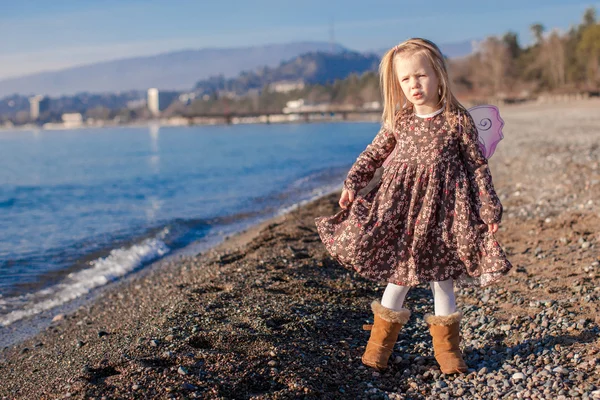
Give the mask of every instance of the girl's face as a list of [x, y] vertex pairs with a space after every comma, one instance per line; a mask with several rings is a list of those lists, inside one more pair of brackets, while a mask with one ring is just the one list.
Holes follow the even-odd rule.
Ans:
[[417, 113], [424, 114], [430, 113], [436, 111], [440, 108], [439, 81], [435, 72], [429, 61], [425, 55], [420, 53], [403, 56], [398, 56], [395, 61], [395, 70], [403, 92], [409, 102], [413, 104]]

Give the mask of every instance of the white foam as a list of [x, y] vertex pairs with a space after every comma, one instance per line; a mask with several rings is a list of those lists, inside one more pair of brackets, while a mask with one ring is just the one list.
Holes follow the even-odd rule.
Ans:
[[162, 240], [169, 231], [165, 229], [156, 237], [147, 239], [128, 248], [113, 249], [107, 257], [98, 259], [90, 262], [91, 267], [68, 275], [64, 281], [52, 287], [14, 299], [4, 299], [4, 306], [8, 303], [19, 308], [0, 317], [0, 324], [6, 326], [21, 319], [32, 316], [61, 305], [88, 293], [93, 289], [102, 286], [127, 274], [144, 264], [168, 253], [170, 249]]

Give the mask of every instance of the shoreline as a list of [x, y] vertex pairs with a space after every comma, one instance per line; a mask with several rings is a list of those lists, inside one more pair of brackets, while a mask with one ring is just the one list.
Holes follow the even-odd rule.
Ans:
[[[227, 123], [224, 121], [214, 122], [191, 122], [188, 119], [184, 124], [179, 117], [166, 118], [142, 121], [136, 121], [124, 124], [117, 124], [110, 123], [98, 125], [89, 125], [85, 124], [77, 125], [69, 125], [61, 126], [60, 123], [54, 123], [48, 128], [38, 125], [21, 125], [13, 127], [0, 126], [0, 133], [9, 132], [32, 131], [48, 131], [100, 129], [103, 128], [146, 128], [214, 126], [247, 125], [294, 124], [321, 123], [377, 123], [381, 121], [379, 116], [366, 118], [362, 117], [346, 119], [338, 117], [323, 117], [305, 121], [300, 119], [294, 120], [277, 120], [266, 122], [257, 117], [255, 121], [248, 121], [243, 119], [232, 123]], [[600, 105], [600, 98], [591, 97], [587, 99], [544, 101], [531, 101], [522, 103], [510, 104], [506, 104], [499, 106], [503, 110], [513, 110], [543, 108], [547, 107], [554, 108], [575, 107], [580, 106], [587, 107]], [[350, 112], [351, 114], [364, 115], [359, 112]]]
[[[584, 314], [568, 317], [568, 307], [575, 311], [578, 307], [559, 293], [552, 299], [518, 305], [527, 297], [529, 278], [517, 269], [522, 257], [529, 257], [520, 238], [509, 240], [508, 231], [524, 227], [522, 221], [507, 221], [499, 238], [510, 246], [516, 268], [494, 289], [457, 291], [457, 299], [465, 315], [465, 326], [492, 325], [499, 329], [511, 325], [499, 344], [497, 335], [482, 337], [479, 329], [463, 329], [469, 371], [465, 378], [440, 375], [427, 344], [426, 329], [421, 321], [424, 314], [431, 311], [431, 295], [425, 284], [412, 289], [407, 299], [414, 313], [389, 371], [379, 374], [361, 365], [360, 356], [369, 335], [359, 327], [371, 318], [369, 306], [371, 300], [380, 296], [383, 286], [363, 279], [330, 260], [311, 224], [315, 215], [326, 215], [336, 211], [339, 193], [333, 193], [233, 236], [200, 256], [184, 257], [164, 263], [143, 276], [135, 276], [106, 291], [95, 300], [58, 320], [36, 337], [1, 352], [0, 371], [4, 379], [0, 395], [9, 398], [46, 397], [107, 398], [248, 398], [256, 394], [268, 398], [293, 397], [366, 398], [368, 393], [412, 393], [411, 398], [427, 398], [423, 392], [410, 385], [417, 383], [436, 399], [436, 382], [442, 380], [449, 385], [457, 379], [476, 380], [481, 374], [480, 351], [491, 349], [518, 372], [517, 355], [525, 359], [537, 342], [547, 343], [561, 367], [582, 377], [581, 386], [590, 393], [598, 388], [591, 382], [600, 375], [598, 327], [590, 315], [574, 331], [569, 331], [570, 321], [564, 328], [567, 335], [540, 335], [527, 321], [536, 315], [555, 310], [577, 324]], [[523, 287], [524, 294], [508, 296], [508, 288]], [[577, 360], [567, 361], [567, 352], [579, 354]], [[411, 371], [411, 380], [402, 374], [407, 367]], [[491, 375], [498, 372], [494, 367], [488, 366]], [[527, 226], [534, 228], [538, 221], [531, 221]]]
[[[243, 238], [249, 232], [255, 232], [262, 226], [272, 220], [275, 221], [283, 216], [304, 205], [320, 199], [329, 195], [338, 189], [326, 190], [332, 185], [327, 185], [316, 192], [322, 192], [306, 200], [301, 200], [287, 207], [278, 209], [274, 214], [267, 215], [254, 220], [236, 223], [226, 226], [226, 231], [220, 231], [211, 236], [189, 244], [184, 247], [175, 249], [164, 256], [138, 268], [116, 280], [95, 288], [89, 292], [69, 301], [31, 316], [22, 318], [6, 326], [0, 325], [0, 348], [14, 347], [27, 340], [32, 338], [50, 326], [54, 318], [60, 318], [92, 303], [107, 292], [119, 290], [120, 285], [138, 277], [142, 277], [159, 269], [165, 264], [176, 261], [187, 256], [199, 254], [219, 249], [223, 246], [228, 247], [225, 243], [230, 240], [235, 242], [239, 236]], [[132, 246], [138, 242], [131, 242]]]
[[422, 317], [433, 309], [432, 297], [427, 284], [409, 290], [407, 305], [414, 312], [396, 344], [388, 370], [379, 373], [363, 366], [360, 359], [369, 335], [361, 327], [372, 320], [370, 301], [380, 297], [384, 286], [367, 280], [335, 263], [327, 253], [316, 232], [314, 217], [338, 212], [338, 192], [331, 193], [235, 235], [204, 254], [171, 259], [143, 276], [134, 276], [58, 320], [36, 336], [0, 352], [0, 398], [209, 398], [390, 398], [394, 399], [485, 398], [537, 398], [595, 398], [600, 395], [600, 233], [596, 230], [600, 223], [600, 173], [600, 116], [590, 115], [588, 110], [521, 110], [505, 114], [506, 138], [490, 163], [496, 188], [506, 210], [498, 237], [515, 268], [495, 286], [457, 290], [457, 303], [465, 315], [461, 325], [462, 347], [469, 370], [465, 375], [449, 376], [441, 374], [433, 357], [430, 338]]
[[49, 132], [56, 131], [65, 131], [112, 128], [152, 128], [181, 127], [223, 126], [235, 126], [240, 125], [244, 126], [249, 125], [279, 125], [302, 124], [339, 123], [377, 123], [381, 120], [378, 118], [366, 118], [350, 119], [344, 120], [340, 118], [325, 118], [306, 121], [299, 120], [262, 122], [237, 122], [228, 124], [224, 122], [206, 123], [171, 123], [167, 120], [151, 120], [140, 122], [121, 124], [88, 125], [84, 124], [77, 126], [59, 126], [58, 124], [49, 128], [37, 125], [31, 125], [11, 127], [0, 127], [0, 133], [28, 131], [32, 132], [41, 131], [45, 131]]

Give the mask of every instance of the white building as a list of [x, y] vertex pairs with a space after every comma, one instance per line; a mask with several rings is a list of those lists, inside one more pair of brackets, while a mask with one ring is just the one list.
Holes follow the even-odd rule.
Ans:
[[156, 88], [150, 88], [147, 92], [147, 105], [149, 109], [153, 116], [159, 116], [159, 114], [170, 106], [173, 102], [178, 101], [179, 96], [182, 95], [178, 92], [170, 91], [160, 91]]
[[65, 127], [65, 128], [69, 128], [80, 127], [83, 123], [83, 119], [82, 114], [78, 113], [64, 113], [61, 118]]
[[179, 96], [178, 98], [179, 102], [184, 103], [182, 104], [189, 105], [196, 97], [196, 93], [190, 92], [192, 93], [184, 93], [180, 95]]
[[157, 88], [150, 88], [147, 92], [147, 102], [148, 108], [152, 114], [154, 116], [155, 116], [159, 115], [160, 111], [159, 96], [159, 92]]
[[287, 102], [286, 105], [285, 109], [291, 110], [289, 111], [292, 112], [295, 110], [298, 110], [302, 108], [305, 104], [304, 99], [300, 99], [296, 100], [292, 100]]
[[379, 101], [373, 101], [371, 102], [367, 102], [362, 105], [363, 109], [370, 110], [377, 110], [381, 109], [381, 105]]
[[50, 102], [49, 98], [41, 95], [37, 95], [29, 98], [30, 108], [30, 116], [31, 120], [37, 120], [41, 114], [49, 110]]
[[304, 89], [305, 85], [303, 81], [278, 81], [280, 82], [275, 82], [269, 85], [269, 90], [276, 92], [286, 93], [291, 91]]
[[307, 103], [304, 99], [299, 99], [297, 100], [288, 101], [282, 111], [285, 114], [290, 114], [306, 112], [331, 112], [331, 106], [329, 103], [311, 104]]

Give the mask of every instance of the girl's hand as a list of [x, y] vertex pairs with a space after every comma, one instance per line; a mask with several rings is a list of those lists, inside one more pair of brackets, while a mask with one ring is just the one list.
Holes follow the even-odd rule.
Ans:
[[496, 233], [498, 231], [499, 225], [500, 224], [494, 223], [488, 225], [488, 231], [492, 233]]
[[355, 193], [344, 188], [341, 195], [339, 202], [339, 204], [342, 209], [345, 209], [354, 201]]

